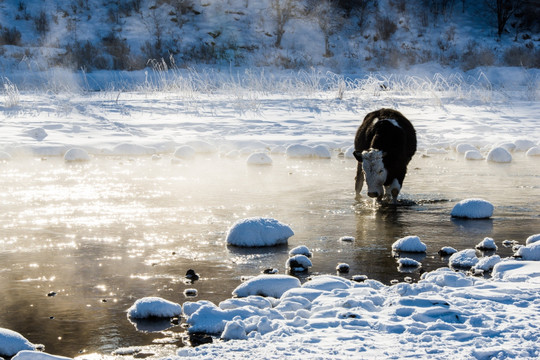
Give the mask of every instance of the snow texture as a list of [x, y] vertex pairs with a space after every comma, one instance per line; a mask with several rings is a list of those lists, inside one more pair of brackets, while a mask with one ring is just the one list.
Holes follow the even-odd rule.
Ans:
[[20, 334], [14, 331], [4, 328], [0, 328], [0, 355], [7, 356], [9, 357], [14, 355], [23, 350], [35, 350], [35, 346], [31, 343], [24, 337]]
[[422, 242], [418, 236], [409, 236], [399, 239], [392, 244], [392, 251], [402, 252], [421, 253], [426, 252], [427, 246]]
[[512, 156], [505, 148], [501, 147], [496, 147], [489, 151], [489, 152], [486, 160], [490, 162], [501, 163], [510, 163], [512, 160]]
[[529, 236], [526, 240], [526, 245], [529, 245], [540, 241], [540, 234], [536, 234]]
[[540, 241], [536, 241], [536, 242], [528, 244], [528, 245], [520, 247], [516, 252], [514, 256], [519, 257], [524, 260], [529, 260], [540, 261]]
[[497, 246], [492, 238], [486, 237], [480, 243], [476, 245], [476, 249], [482, 250], [495, 251], [496, 251], [498, 247]]
[[499, 263], [501, 259], [499, 255], [492, 255], [494, 256], [483, 257], [479, 258], [478, 262], [473, 266], [471, 270], [476, 271], [476, 270], [489, 271], [493, 269], [495, 265]]
[[456, 218], [479, 219], [483, 219], [490, 218], [493, 214], [494, 207], [491, 203], [485, 200], [481, 199], [472, 198], [470, 199], [466, 199], [459, 202], [454, 206], [451, 212], [451, 216]]
[[287, 275], [265, 275], [263, 274], [250, 279], [243, 283], [233, 290], [233, 295], [240, 297], [246, 297], [252, 295], [268, 296], [278, 298], [285, 292], [290, 289], [300, 286], [300, 281], [295, 277]]
[[294, 235], [294, 233], [291, 228], [275, 219], [259, 217], [253, 217], [239, 220], [229, 229], [226, 238], [226, 244], [243, 247], [254, 247], [275, 246], [281, 244], [286, 244], [289, 238]]
[[181, 305], [159, 297], [145, 297], [135, 301], [135, 302], [127, 311], [128, 317], [138, 319], [154, 317], [162, 317], [164, 318], [177, 316], [183, 313]]
[[18, 353], [10, 360], [67, 360], [72, 358], [54, 355], [37, 351], [23, 350]]

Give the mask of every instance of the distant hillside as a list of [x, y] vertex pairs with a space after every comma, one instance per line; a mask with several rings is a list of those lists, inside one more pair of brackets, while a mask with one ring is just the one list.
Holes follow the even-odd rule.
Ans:
[[506, 66], [540, 67], [540, 0], [504, 0], [498, 10], [496, 0], [333, 0], [66, 0], [0, 0], [0, 70], [31, 68], [37, 70], [60, 67], [90, 71], [98, 69], [135, 70], [148, 66], [151, 59], [164, 59], [167, 66], [189, 67], [204, 64], [235, 66], [273, 66], [283, 68], [327, 67], [334, 70], [399, 68], [427, 62], [436, 62], [445, 66], [460, 67], [466, 70], [481, 66], [501, 65]]

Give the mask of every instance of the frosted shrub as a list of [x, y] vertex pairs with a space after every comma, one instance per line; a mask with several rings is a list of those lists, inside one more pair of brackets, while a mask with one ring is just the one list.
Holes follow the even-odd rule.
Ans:
[[11, 82], [8, 78], [4, 78], [3, 81], [4, 95], [5, 99], [4, 106], [7, 108], [11, 108], [19, 105], [20, 98], [20, 94], [18, 89], [16, 85]]

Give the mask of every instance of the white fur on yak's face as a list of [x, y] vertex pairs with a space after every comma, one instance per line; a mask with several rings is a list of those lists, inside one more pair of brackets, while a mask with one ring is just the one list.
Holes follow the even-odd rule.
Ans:
[[371, 149], [362, 153], [362, 167], [364, 174], [366, 183], [368, 187], [367, 191], [369, 196], [375, 198], [381, 198], [384, 194], [384, 190], [383, 186], [386, 180], [387, 172], [383, 162], [383, 152], [375, 149]]

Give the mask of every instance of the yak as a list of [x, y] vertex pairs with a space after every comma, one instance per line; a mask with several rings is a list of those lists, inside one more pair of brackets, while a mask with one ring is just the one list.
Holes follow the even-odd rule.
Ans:
[[380, 201], [384, 198], [390, 199], [390, 195], [394, 204], [397, 202], [397, 198], [402, 187], [407, 170], [407, 166], [416, 151], [417, 145], [416, 133], [414, 127], [406, 117], [396, 110], [384, 108], [367, 114], [356, 133], [354, 145], [355, 149], [353, 153], [358, 162], [355, 187], [357, 200], [359, 199], [365, 177], [368, 189], [367, 195]]

